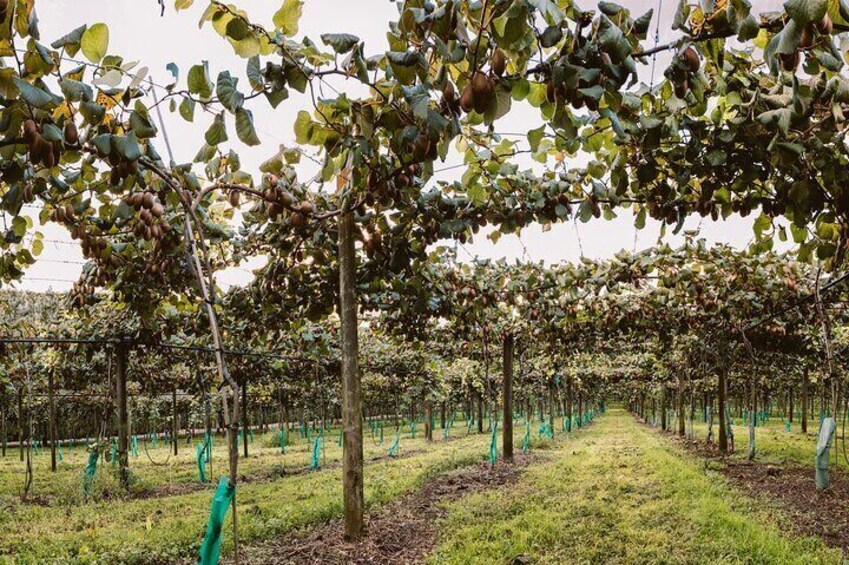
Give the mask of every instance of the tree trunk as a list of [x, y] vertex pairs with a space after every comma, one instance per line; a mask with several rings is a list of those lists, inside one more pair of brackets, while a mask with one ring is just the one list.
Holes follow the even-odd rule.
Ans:
[[514, 343], [514, 337], [510, 332], [504, 335], [503, 346], [503, 416], [502, 433], [503, 455], [504, 459], [509, 460], [513, 460], [513, 428], [512, 399]]
[[684, 380], [679, 372], [678, 381], [677, 406], [678, 428], [677, 432], [679, 437], [683, 437], [686, 435], [685, 412], [684, 403], [685, 393]]
[[25, 458], [24, 451], [24, 430], [23, 419], [24, 415], [23, 404], [23, 386], [19, 386], [18, 391], [18, 397], [17, 402], [18, 406], [17, 415], [18, 440], [19, 450], [19, 457], [21, 462], [24, 462]]
[[668, 428], [667, 415], [667, 392], [665, 386], [661, 391], [661, 429], [666, 432]]
[[809, 391], [809, 381], [808, 368], [806, 367], [803, 372], [803, 377], [801, 390], [802, 400], [801, 429], [802, 433], [807, 433], [808, 429]]
[[129, 446], [128, 433], [129, 428], [128, 421], [127, 398], [127, 362], [128, 350], [126, 345], [119, 345], [116, 349], [116, 397], [118, 417], [118, 448], [119, 480], [121, 487], [125, 490], [129, 489], [128, 450]]
[[726, 370], [723, 366], [719, 371], [718, 400], [719, 437], [719, 450], [723, 453], [727, 453], [728, 449], [728, 439], [725, 421], [726, 417], [725, 403], [726, 397]]
[[794, 412], [794, 389], [792, 385], [788, 387], [787, 398], [787, 418], [789, 423], [793, 424]]
[[178, 444], [179, 424], [177, 406], [177, 390], [175, 386], [172, 390], [172, 441], [173, 453], [176, 457], [178, 454]]
[[567, 380], [567, 411], [566, 415], [567, 419], [567, 432], [571, 432], [572, 428], [573, 410], [573, 388], [572, 377], [570, 376]]
[[248, 415], [247, 392], [247, 382], [244, 382], [242, 386], [242, 428], [243, 456], [247, 458], [249, 457], [248, 436], [250, 428], [250, 424]]
[[7, 445], [8, 441], [7, 436], [7, 404], [5, 388], [0, 391], [0, 449], [2, 449], [2, 456], [6, 458], [7, 450]]
[[446, 402], [444, 399], [441, 403], [440, 412], [440, 417], [441, 429], [445, 429], [446, 427]]
[[475, 391], [477, 403], [477, 429], [478, 433], [483, 433], [483, 396], [479, 391]]
[[425, 438], [427, 442], [433, 442], [433, 428], [432, 424], [433, 420], [433, 402], [429, 399], [424, 400], [425, 422]]
[[48, 370], [48, 390], [49, 412], [49, 427], [51, 447], [51, 469], [54, 473], [57, 471], [57, 444], [56, 415], [54, 392], [54, 375], [52, 370]]
[[364, 497], [361, 381], [358, 366], [358, 322], [356, 288], [356, 265], [355, 248], [356, 228], [354, 222], [353, 212], [347, 211], [340, 217], [338, 237], [340, 269], [340, 314], [342, 341], [342, 410], [344, 447], [343, 454], [343, 488], [346, 538], [351, 539], [360, 539], [364, 534]]

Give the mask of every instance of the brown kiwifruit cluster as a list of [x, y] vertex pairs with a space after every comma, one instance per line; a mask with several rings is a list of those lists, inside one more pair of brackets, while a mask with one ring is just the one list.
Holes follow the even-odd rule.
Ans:
[[148, 241], [161, 239], [170, 229], [170, 226], [165, 218], [165, 208], [153, 192], [145, 191], [134, 193], [126, 197], [124, 201], [127, 205], [132, 207], [139, 213], [137, 222], [134, 229], [134, 234], [138, 237]]
[[809, 50], [815, 47], [820, 41], [823, 36], [830, 36], [833, 32], [833, 22], [828, 14], [826, 14], [820, 22], [811, 23], [803, 27], [800, 38], [797, 50], [792, 53], [782, 53], [778, 54], [783, 70], [794, 73], [801, 61], [801, 51]]
[[64, 207], [60, 206], [54, 208], [50, 214], [49, 219], [54, 222], [66, 224], [75, 224], [77, 220], [72, 204], [68, 203]]
[[383, 236], [373, 223], [369, 223], [363, 236], [363, 244], [367, 257], [374, 258], [375, 256], [381, 249], [383, 241]]
[[27, 119], [23, 125], [23, 138], [27, 146], [30, 156], [30, 160], [33, 165], [43, 164], [46, 168], [51, 168], [57, 165], [61, 157], [62, 150], [62, 146], [61, 142], [50, 142], [42, 136], [41, 128], [35, 120], [31, 119]]
[[10, 0], [0, 0], [0, 22], [5, 21], [8, 14], [8, 11]]
[[673, 85], [673, 89], [676, 97], [683, 99], [690, 90], [692, 75], [699, 71], [700, 67], [700, 58], [696, 50], [691, 46], [687, 46], [678, 53], [678, 64], [670, 77]]
[[304, 225], [308, 218], [315, 213], [316, 209], [314, 204], [305, 199], [299, 201], [284, 185], [277, 175], [269, 174], [264, 178], [265, 189], [263, 193], [265, 209], [270, 218], [282, 217], [289, 225], [296, 228]]
[[[393, 171], [390, 175], [378, 170], [371, 170], [366, 178], [366, 185], [368, 190], [365, 196], [365, 205], [370, 206], [377, 204], [387, 207], [401, 200], [403, 190], [415, 184], [415, 179], [421, 170], [421, 165], [414, 163]], [[432, 142], [433, 151], [437, 142]]]
[[488, 74], [480, 70], [473, 72], [458, 101], [453, 86], [449, 81], [443, 91], [443, 108], [447, 108], [456, 114], [458, 106], [463, 112], [469, 113], [474, 111], [482, 115], [491, 104], [495, 96], [496, 80], [504, 75], [506, 70], [507, 58], [505, 53], [496, 47], [491, 56]]
[[138, 172], [138, 162], [126, 159], [125, 159], [113, 152], [108, 156], [108, 160], [112, 168], [110, 175], [110, 184], [113, 186], [118, 186], [128, 178], [131, 176], [135, 176]]

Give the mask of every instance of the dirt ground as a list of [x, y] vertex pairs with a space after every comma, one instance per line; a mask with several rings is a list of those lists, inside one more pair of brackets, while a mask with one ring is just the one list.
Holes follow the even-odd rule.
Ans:
[[248, 547], [244, 550], [241, 562], [247, 564], [280, 565], [399, 565], [419, 562], [432, 552], [438, 541], [438, 521], [445, 513], [444, 504], [469, 494], [502, 487], [516, 481], [524, 468], [531, 462], [532, 456], [518, 455], [511, 466], [500, 461], [493, 467], [485, 462], [430, 479], [421, 489], [401, 497], [368, 513], [366, 519], [368, 537], [360, 542], [349, 542], [344, 539], [344, 524], [340, 518], [300, 532], [290, 533], [277, 539]]

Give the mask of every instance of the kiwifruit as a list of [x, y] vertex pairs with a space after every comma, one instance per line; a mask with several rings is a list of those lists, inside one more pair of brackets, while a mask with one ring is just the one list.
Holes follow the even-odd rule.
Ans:
[[152, 215], [157, 218], [161, 218], [165, 212], [164, 206], [161, 203], [157, 202], [152, 206], [151, 211]]
[[304, 220], [304, 216], [298, 212], [293, 212], [289, 218], [289, 224], [294, 227], [299, 227], [303, 224]]
[[466, 113], [470, 113], [474, 109], [475, 105], [475, 95], [471, 83], [468, 83], [465, 87], [462, 94], [460, 98], [460, 106], [462, 110]]
[[54, 167], [57, 163], [56, 156], [53, 150], [53, 146], [49, 142], [43, 141], [46, 145], [46, 149], [44, 150], [43, 161], [44, 166], [49, 169]]
[[8, 12], [9, 0], [0, 0], [0, 20], [5, 20]]
[[783, 53], [779, 54], [783, 69], [786, 71], [791, 72], [795, 71], [798, 66], [800, 62], [800, 55], [798, 51], [791, 53], [787, 54]]
[[116, 167], [120, 164], [121, 160], [121, 158], [116, 152], [112, 152], [108, 155], [107, 159], [109, 163], [112, 167]]
[[52, 151], [52, 146], [47, 142], [37, 133], [35, 140], [30, 147], [30, 159], [34, 166], [41, 163], [47, 151]]
[[471, 82], [472, 88], [476, 99], [480, 96], [485, 95], [490, 87], [489, 80], [485, 73], [480, 71], [476, 71], [472, 77]]
[[599, 101], [591, 97], [584, 97], [584, 101], [588, 110], [593, 111], [597, 111], [599, 107]]
[[412, 183], [410, 178], [406, 173], [401, 173], [395, 177], [395, 182], [396, 188], [401, 189], [408, 187]]
[[235, 208], [238, 208], [240, 204], [240, 196], [238, 191], [232, 189], [228, 196], [228, 200], [231, 206]]
[[31, 119], [29, 119], [24, 122], [23, 129], [23, 135], [24, 139], [28, 145], [32, 146], [35, 142], [39, 136], [38, 127], [35, 121]]
[[442, 91], [443, 97], [447, 102], [453, 103], [456, 99], [456, 91], [454, 85], [451, 81], [447, 80], [444, 86]]
[[425, 133], [421, 133], [414, 144], [413, 151], [414, 158], [418, 161], [424, 161], [430, 153], [432, 144], [431, 141]]
[[144, 194], [140, 192], [135, 192], [131, 197], [130, 201], [132, 206], [137, 210], [141, 208], [143, 203]]
[[556, 103], [556, 98], [557, 90], [553, 82], [549, 81], [551, 82], [546, 83], [546, 97], [549, 103]]
[[689, 90], [689, 83], [687, 79], [685, 79], [680, 82], [674, 83], [674, 90], [675, 96], [681, 99], [685, 98]]
[[292, 205], [295, 200], [293, 195], [287, 191], [280, 191], [277, 196], [277, 200], [279, 201], [282, 206], [287, 207]]
[[819, 32], [823, 35], [831, 35], [833, 32], [833, 22], [829, 15], [825, 14], [822, 20], [817, 24], [817, 28]]
[[506, 69], [506, 56], [501, 49], [496, 48], [493, 53], [491, 59], [491, 69], [495, 75], [501, 77], [504, 73]]
[[798, 47], [801, 49], [808, 49], [812, 47], [814, 43], [814, 34], [811, 26], [807, 25], [803, 27], [800, 37]]
[[146, 209], [150, 209], [154, 206], [155, 202], [155, 198], [152, 192], [145, 192], [143, 196], [142, 202], [142, 206]]
[[688, 46], [687, 48], [683, 50], [680, 56], [683, 61], [687, 66], [690, 72], [694, 73], [698, 71], [700, 67], [700, 59], [697, 52], [692, 46]]
[[308, 215], [314, 213], [314, 208], [311, 202], [306, 201], [302, 201], [298, 208], [302, 214]]
[[64, 130], [64, 134], [65, 142], [69, 144], [74, 146], [78, 144], [79, 140], [79, 133], [76, 125], [73, 121], [69, 121], [65, 126]]
[[135, 161], [127, 161], [126, 164], [126, 169], [128, 173], [128, 174], [133, 175], [137, 174], [138, 170], [138, 163]]

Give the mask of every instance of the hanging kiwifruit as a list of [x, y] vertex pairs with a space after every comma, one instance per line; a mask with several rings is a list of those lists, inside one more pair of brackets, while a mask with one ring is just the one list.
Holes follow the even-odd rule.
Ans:
[[471, 81], [474, 94], [474, 108], [476, 112], [483, 114], [489, 106], [494, 92], [494, 85], [491, 79], [481, 71], [477, 71], [473, 76]]
[[413, 155], [416, 160], [420, 162], [428, 158], [429, 153], [430, 154], [432, 142], [423, 131], [416, 140], [413, 147]]
[[451, 81], [446, 81], [442, 91], [442, 96], [441, 105], [444, 110], [453, 114], [457, 114], [459, 112], [460, 106], [454, 85]]
[[814, 44], [815, 35], [810, 24], [803, 27], [798, 44], [798, 48], [803, 50], [810, 49]]
[[229, 204], [234, 208], [238, 208], [240, 203], [240, 197], [239, 192], [235, 190], [231, 190], [228, 196]]
[[74, 146], [79, 143], [79, 133], [76, 125], [73, 121], [69, 121], [65, 126], [64, 130], [64, 134], [65, 142], [70, 145]]
[[110, 170], [110, 186], [118, 186], [121, 181], [121, 177], [120, 172], [117, 167]]
[[475, 95], [470, 81], [465, 87], [461, 96], [459, 103], [461, 108], [465, 113], [469, 113], [473, 111], [475, 106]]
[[35, 121], [31, 119], [29, 119], [24, 122], [23, 129], [23, 136], [26, 143], [31, 147], [32, 147], [39, 136], [38, 127]]
[[801, 59], [798, 51], [791, 53], [780, 53], [779, 57], [781, 61], [783, 69], [786, 71], [791, 72], [795, 71], [799, 64]]
[[145, 192], [143, 196], [142, 203], [143, 208], [150, 210], [154, 206], [155, 202], [155, 198], [152, 192]]
[[304, 216], [297, 212], [293, 212], [289, 218], [289, 224], [294, 227], [299, 227], [303, 224], [304, 220]]
[[680, 57], [687, 67], [690, 73], [694, 73], [698, 71], [700, 67], [700, 59], [697, 52], [692, 46], [689, 46], [681, 52]]
[[491, 69], [495, 75], [501, 77], [504, 73], [506, 69], [506, 56], [501, 49], [496, 48], [493, 53], [491, 59]]
[[8, 12], [8, 8], [10, 0], [0, 0], [0, 21], [5, 21]]
[[674, 83], [674, 90], [675, 96], [681, 99], [685, 98], [689, 90], [689, 82], [685, 77], [682, 81]]
[[48, 151], [52, 152], [52, 146], [38, 134], [36, 134], [36, 138], [30, 147], [30, 159], [33, 165], [41, 163]]

